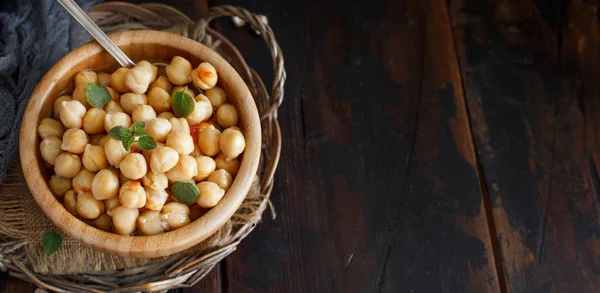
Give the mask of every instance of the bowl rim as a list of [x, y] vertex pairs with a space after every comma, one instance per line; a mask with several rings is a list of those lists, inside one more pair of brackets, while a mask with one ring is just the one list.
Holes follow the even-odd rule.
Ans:
[[236, 106], [247, 121], [243, 130], [246, 141], [246, 148], [240, 164], [240, 168], [230, 188], [220, 202], [201, 217], [178, 229], [161, 234], [149, 236], [125, 236], [100, 230], [80, 220], [67, 211], [52, 193], [42, 173], [38, 141], [37, 127], [40, 120], [39, 113], [46, 98], [57, 85], [57, 81], [69, 72], [69, 68], [84, 61], [87, 57], [106, 52], [96, 41], [91, 41], [71, 51], [61, 58], [44, 76], [39, 82], [29, 100], [22, 119], [19, 147], [21, 165], [25, 179], [33, 197], [44, 213], [60, 230], [100, 251], [123, 256], [144, 258], [165, 256], [185, 250], [199, 243], [213, 234], [227, 222], [239, 207], [248, 193], [258, 169], [260, 159], [261, 139], [260, 120], [255, 102], [247, 86], [241, 77], [230, 64], [217, 53], [204, 45], [191, 39], [171, 33], [151, 30], [138, 30], [108, 34], [118, 46], [129, 45], [152, 44], [172, 48], [175, 41], [179, 48], [202, 60], [210, 62], [218, 70], [220, 79], [224, 77], [231, 89], [237, 93]]

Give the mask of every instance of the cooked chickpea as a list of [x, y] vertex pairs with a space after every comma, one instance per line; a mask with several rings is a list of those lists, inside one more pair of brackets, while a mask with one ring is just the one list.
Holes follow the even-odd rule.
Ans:
[[224, 154], [227, 160], [230, 160], [236, 158], [244, 151], [245, 147], [245, 140], [243, 134], [238, 130], [229, 128], [224, 130], [220, 137], [219, 145], [223, 154]]
[[129, 70], [130, 69], [126, 68], [123, 67], [118, 69], [113, 73], [111, 75], [111, 82], [110, 80], [111, 87], [120, 93], [124, 93], [128, 91], [129, 90], [126, 84], [126, 76]]
[[129, 181], [122, 185], [119, 191], [119, 198], [121, 205], [127, 208], [139, 208], [143, 207], [146, 203], [146, 195], [145, 191], [140, 182], [136, 181]]
[[69, 95], [64, 95], [59, 97], [54, 101], [53, 108], [53, 118], [58, 119], [60, 119], [60, 106], [63, 101], [68, 101], [72, 100], [72, 97]]
[[221, 132], [216, 128], [212, 124], [199, 132], [198, 137], [198, 145], [203, 154], [207, 156], [214, 156], [218, 154], [220, 150], [219, 142], [220, 140]]
[[109, 164], [113, 166], [118, 167], [121, 162], [129, 153], [123, 146], [121, 141], [113, 139], [114, 138], [109, 138], [109, 139], [104, 146], [104, 152], [107, 160]]
[[109, 141], [111, 137], [107, 135], [103, 135], [99, 143], [97, 144], [100, 146], [104, 148], [105, 144]]
[[186, 133], [190, 133], [190, 127], [186, 119], [184, 118], [177, 118], [173, 117], [175, 118], [170, 118], [169, 121], [172, 127], [171, 128], [171, 132], [177, 132], [177, 131]]
[[71, 128], [66, 131], [63, 136], [61, 147], [62, 150], [70, 152], [76, 154], [80, 154], [84, 152], [85, 147], [88, 143], [88, 139], [87, 134], [83, 130], [76, 128]]
[[93, 225], [97, 228], [104, 231], [109, 232], [111, 231], [112, 227], [112, 218], [105, 213], [101, 215], [93, 221]]
[[106, 213], [112, 217], [113, 227], [115, 232], [122, 235], [129, 235], [136, 230], [136, 221], [139, 214], [139, 210], [135, 208], [127, 208], [123, 206], [117, 206]]
[[154, 108], [157, 112], [161, 112], [170, 111], [171, 107], [171, 97], [168, 92], [163, 89], [159, 87], [154, 87], [147, 93], [148, 104]]
[[50, 165], [54, 165], [56, 157], [62, 152], [61, 147], [62, 143], [60, 139], [54, 136], [50, 136], [42, 140], [40, 144], [40, 152], [43, 159]]
[[168, 147], [163, 147], [155, 149], [152, 153], [151, 158], [150, 164], [152, 172], [157, 173], [164, 173], [168, 171], [176, 165], [179, 159], [179, 155], [177, 151], [173, 148], [166, 146]]
[[64, 197], [63, 204], [66, 210], [75, 216], [79, 216], [77, 210], [77, 194], [73, 191], [75, 190], [69, 190], [65, 193]]
[[156, 118], [156, 113], [152, 107], [153, 106], [147, 105], [137, 105], [134, 109], [132, 113], [132, 116], [133, 122], [143, 121], [147, 121]]
[[102, 85], [106, 87], [110, 87], [111, 78], [111, 74], [110, 73], [102, 72], [98, 72], [97, 75], [97, 83]]
[[119, 180], [117, 175], [115, 172], [108, 169], [104, 169], [96, 173], [92, 181], [91, 191], [95, 198], [99, 200], [104, 200], [112, 198], [116, 196], [119, 190]]
[[229, 160], [227, 160], [224, 154], [220, 153], [216, 158], [215, 161], [216, 165], [216, 169], [224, 169], [228, 172], [233, 175], [237, 175], [240, 165], [240, 161], [236, 158]]
[[80, 172], [72, 179], [72, 186], [73, 190], [79, 194], [86, 192], [91, 192], [92, 182], [95, 176], [95, 173], [89, 171], [84, 168], [82, 168]]
[[177, 151], [181, 155], [189, 155], [194, 149], [194, 144], [193, 139], [189, 132], [175, 131], [176, 132], [171, 131], [171, 133], [167, 136], [166, 145], [171, 148]]
[[98, 217], [103, 214], [105, 209], [103, 201], [95, 199], [91, 192], [85, 192], [77, 196], [77, 211], [80, 216], [85, 219], [90, 220], [96, 219]]
[[166, 223], [162, 221], [161, 214], [157, 211], [150, 210], [146, 210], [140, 214], [140, 215], [137, 219], [137, 225], [140, 232], [144, 235], [155, 235], [164, 232], [165, 228], [168, 227]]
[[40, 136], [40, 137], [45, 138], [52, 136], [59, 137], [57, 138], [62, 138], [64, 132], [64, 128], [62, 124], [58, 121], [54, 119], [50, 118], [44, 118], [40, 123], [37, 129]]
[[164, 113], [160, 113], [157, 117], [158, 118], [167, 119], [165, 120], [170, 120], [172, 118], [176, 118], [176, 116], [171, 112], [162, 112]]
[[119, 103], [115, 101], [109, 101], [104, 107], [104, 109], [106, 113], [117, 112], [124, 113], [124, 111], [121, 107]]
[[182, 92], [182, 91], [186, 93], [191, 97], [193, 98], [196, 96], [194, 90], [186, 86], [175, 86], [171, 93], [171, 96], [175, 94], [177, 92]]
[[147, 174], [142, 178], [142, 182], [143, 184], [146, 188], [150, 188], [156, 190], [163, 190], [167, 188], [168, 186], [168, 179], [166, 173], [161, 173], [147, 172]]
[[190, 210], [188, 206], [184, 204], [176, 202], [171, 202], [164, 205], [161, 213], [161, 217], [163, 221], [167, 223], [168, 230], [173, 230], [181, 227], [191, 222], [189, 215], [190, 215]]
[[155, 81], [157, 77], [158, 71], [158, 67], [149, 62], [145, 60], [142, 60], [136, 64], [136, 67], [140, 67], [149, 69], [151, 73], [151, 83]]
[[92, 172], [96, 172], [108, 167], [108, 162], [104, 152], [104, 148], [101, 146], [95, 146], [88, 143], [85, 148], [82, 158], [82, 163], [85, 168], [86, 169]]
[[72, 180], [68, 178], [64, 178], [54, 175], [49, 179], [49, 184], [50, 188], [55, 195], [55, 196], [60, 197], [59, 198], [64, 196], [67, 191], [71, 189], [72, 184]]
[[217, 86], [214, 87], [205, 91], [205, 94], [214, 108], [217, 108], [227, 102], [227, 96], [225, 91], [221, 88]]
[[147, 67], [141, 66], [135, 66], [127, 72], [125, 79], [126, 86], [134, 93], [142, 94], [146, 92], [150, 83], [152, 82], [152, 69]]
[[85, 115], [83, 119], [83, 129], [89, 134], [98, 134], [104, 132], [104, 126], [106, 113], [103, 109], [97, 108], [90, 108]]
[[172, 182], [189, 180], [196, 176], [198, 171], [196, 160], [192, 157], [188, 155], [181, 155], [177, 164], [177, 165], [167, 172], [168, 179]]
[[153, 149], [149, 150], [142, 150], [142, 153], [147, 162], [150, 162], [151, 160], [151, 156], [153, 151], [158, 148], [166, 146], [165, 144], [161, 142], [157, 142], [157, 147]]
[[208, 119], [212, 116], [213, 112], [213, 109], [210, 103], [206, 101], [197, 101], [195, 104], [194, 110], [187, 116], [185, 118], [189, 123], [193, 124], [197, 124]]
[[120, 101], [120, 105], [121, 107], [126, 113], [131, 114], [137, 105], [146, 105], [147, 103], [147, 96], [144, 94], [130, 93], [126, 93], [122, 95], [121, 96]]
[[170, 82], [176, 85], [184, 85], [190, 83], [192, 80], [191, 74], [193, 67], [190, 62], [186, 59], [179, 56], [175, 56], [172, 60], [170, 64], [165, 68], [166, 73]]
[[146, 174], [147, 170], [147, 164], [145, 159], [143, 155], [139, 153], [130, 153], [122, 161], [119, 166], [120, 171], [127, 177], [131, 179], [140, 179]]
[[104, 201], [106, 211], [108, 211], [118, 206], [120, 206], [120, 202], [118, 197], [116, 196], [106, 199]]
[[221, 188], [225, 190], [228, 190], [231, 185], [233, 181], [233, 179], [230, 173], [223, 169], [218, 169], [210, 174], [207, 180], [215, 183]]
[[104, 128], [107, 133], [113, 128], [116, 126], [122, 126], [126, 128], [128, 128], [131, 126], [132, 122], [131, 118], [128, 114], [119, 112], [110, 112], [105, 115], [104, 124]]
[[197, 68], [193, 70], [191, 74], [192, 80], [196, 86], [203, 90], [207, 90], [214, 87], [218, 80], [218, 76], [216, 70], [213, 65], [207, 62], [201, 62]]
[[226, 103], [219, 107], [216, 113], [217, 120], [220, 125], [225, 128], [226, 128], [237, 125], [238, 123], [238, 114], [236, 109], [233, 105]]
[[159, 76], [150, 86], [151, 89], [155, 87], [157, 87], [161, 88], [168, 93], [172, 92], [173, 86], [166, 76]]
[[118, 101], [120, 100], [120, 96], [118, 92], [117, 91], [110, 87], [106, 87], [106, 88], [109, 93], [111, 97], [111, 101]]
[[197, 184], [197, 186], [200, 191], [200, 195], [196, 203], [201, 207], [208, 208], [215, 207], [225, 194], [225, 190], [215, 183], [210, 181], [204, 181]]
[[98, 78], [97, 74], [93, 71], [89, 70], [84, 70], [75, 75], [75, 87], [85, 86], [90, 83], [98, 83]]
[[196, 181], [200, 181], [205, 179], [216, 169], [216, 165], [215, 160], [214, 161], [211, 157], [205, 156], [200, 156], [195, 158], [197, 165], [197, 175], [192, 178]]
[[82, 126], [83, 118], [87, 111], [86, 107], [83, 104], [76, 100], [72, 100], [66, 101], [61, 102], [60, 107], [60, 119], [63, 125], [67, 128], [81, 128]]
[[75, 176], [79, 172], [81, 168], [81, 160], [77, 155], [66, 152], [63, 152], [56, 157], [55, 162], [54, 168], [56, 175], [60, 177], [71, 178]]
[[84, 85], [82, 86], [80, 86], [76, 87], [72, 95], [73, 100], [77, 100], [78, 101], [87, 108], [89, 108], [92, 106], [88, 103], [87, 99], [86, 90], [86, 86]]
[[146, 193], [146, 199], [145, 208], [152, 210], [159, 211], [160, 211], [165, 203], [169, 196], [165, 189], [154, 189], [150, 187], [145, 187], [144, 189]]
[[161, 118], [155, 118], [147, 121], [147, 125], [145, 129], [148, 135], [152, 136], [157, 142], [165, 142], [168, 135], [172, 128], [172, 124], [168, 120]]

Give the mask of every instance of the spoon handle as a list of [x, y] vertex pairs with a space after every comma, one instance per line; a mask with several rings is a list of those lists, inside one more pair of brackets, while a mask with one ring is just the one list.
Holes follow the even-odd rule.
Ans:
[[73, 18], [85, 28], [99, 44], [107, 50], [109, 54], [113, 56], [120, 65], [124, 67], [133, 67], [135, 64], [123, 51], [119, 49], [117, 45], [94, 23], [81, 8], [81, 7], [72, 0], [57, 0], [70, 14]]

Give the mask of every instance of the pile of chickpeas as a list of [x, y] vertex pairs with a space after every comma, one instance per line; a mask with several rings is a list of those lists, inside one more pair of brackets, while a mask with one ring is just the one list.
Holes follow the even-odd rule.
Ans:
[[[198, 218], [220, 201], [230, 187], [239, 169], [241, 156], [245, 148], [245, 139], [238, 126], [238, 111], [228, 100], [226, 92], [217, 85], [218, 75], [211, 63], [203, 62], [194, 69], [191, 62], [177, 55], [163, 70], [147, 61], [142, 61], [132, 68], [120, 68], [111, 73], [84, 70], [75, 75], [73, 94], [58, 96], [53, 105], [52, 118], [45, 118], [39, 123], [38, 132], [41, 138], [40, 153], [47, 166], [53, 170], [49, 183], [51, 190], [69, 212], [99, 229], [124, 235], [154, 235], [179, 228]], [[157, 148], [143, 151], [136, 147], [136, 142], [128, 152], [121, 142], [107, 134], [113, 127], [120, 126], [128, 128], [137, 121], [146, 121], [145, 132], [157, 142]], [[178, 181], [196, 184], [200, 195], [194, 204], [184, 204], [171, 194], [171, 185]], [[176, 116], [171, 106], [172, 95], [183, 90], [195, 100], [194, 111], [184, 118]], [[100, 84], [107, 89], [112, 99], [102, 108], [92, 107], [86, 98], [86, 85], [91, 83]]]

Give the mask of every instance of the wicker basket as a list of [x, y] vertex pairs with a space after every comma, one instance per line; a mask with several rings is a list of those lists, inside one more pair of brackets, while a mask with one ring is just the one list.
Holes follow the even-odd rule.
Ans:
[[[255, 194], [249, 194], [239, 209], [228, 223], [228, 229], [221, 229], [218, 235], [211, 236], [211, 245], [204, 244], [207, 249], [189, 254], [182, 254], [171, 257], [164, 261], [136, 268], [74, 275], [45, 275], [34, 273], [22, 257], [23, 244], [15, 242], [0, 242], [0, 268], [8, 270], [11, 276], [34, 283], [40, 288], [60, 292], [106, 292], [165, 291], [169, 289], [193, 286], [209, 273], [219, 261], [234, 251], [236, 247], [254, 228], [259, 221], [264, 210], [269, 206], [274, 217], [275, 213], [269, 201], [269, 197], [273, 187], [273, 176], [278, 163], [281, 147], [281, 136], [277, 116], [277, 110], [283, 100], [283, 87], [286, 75], [284, 69], [281, 51], [264, 16], [251, 13], [239, 7], [225, 6], [211, 8], [200, 20], [194, 22], [184, 14], [174, 8], [161, 4], [146, 4], [136, 5], [120, 2], [111, 2], [97, 5], [91, 8], [90, 17], [107, 32], [141, 29], [150, 29], [167, 31], [180, 34], [196, 40], [212, 48], [228, 61], [238, 72], [246, 82], [255, 99], [260, 114], [263, 137], [263, 147]], [[265, 41], [273, 59], [274, 79], [270, 94], [259, 75], [252, 69], [248, 67], [238, 50], [230, 41], [207, 25], [214, 19], [222, 16], [232, 17], [237, 25], [249, 24]]]

